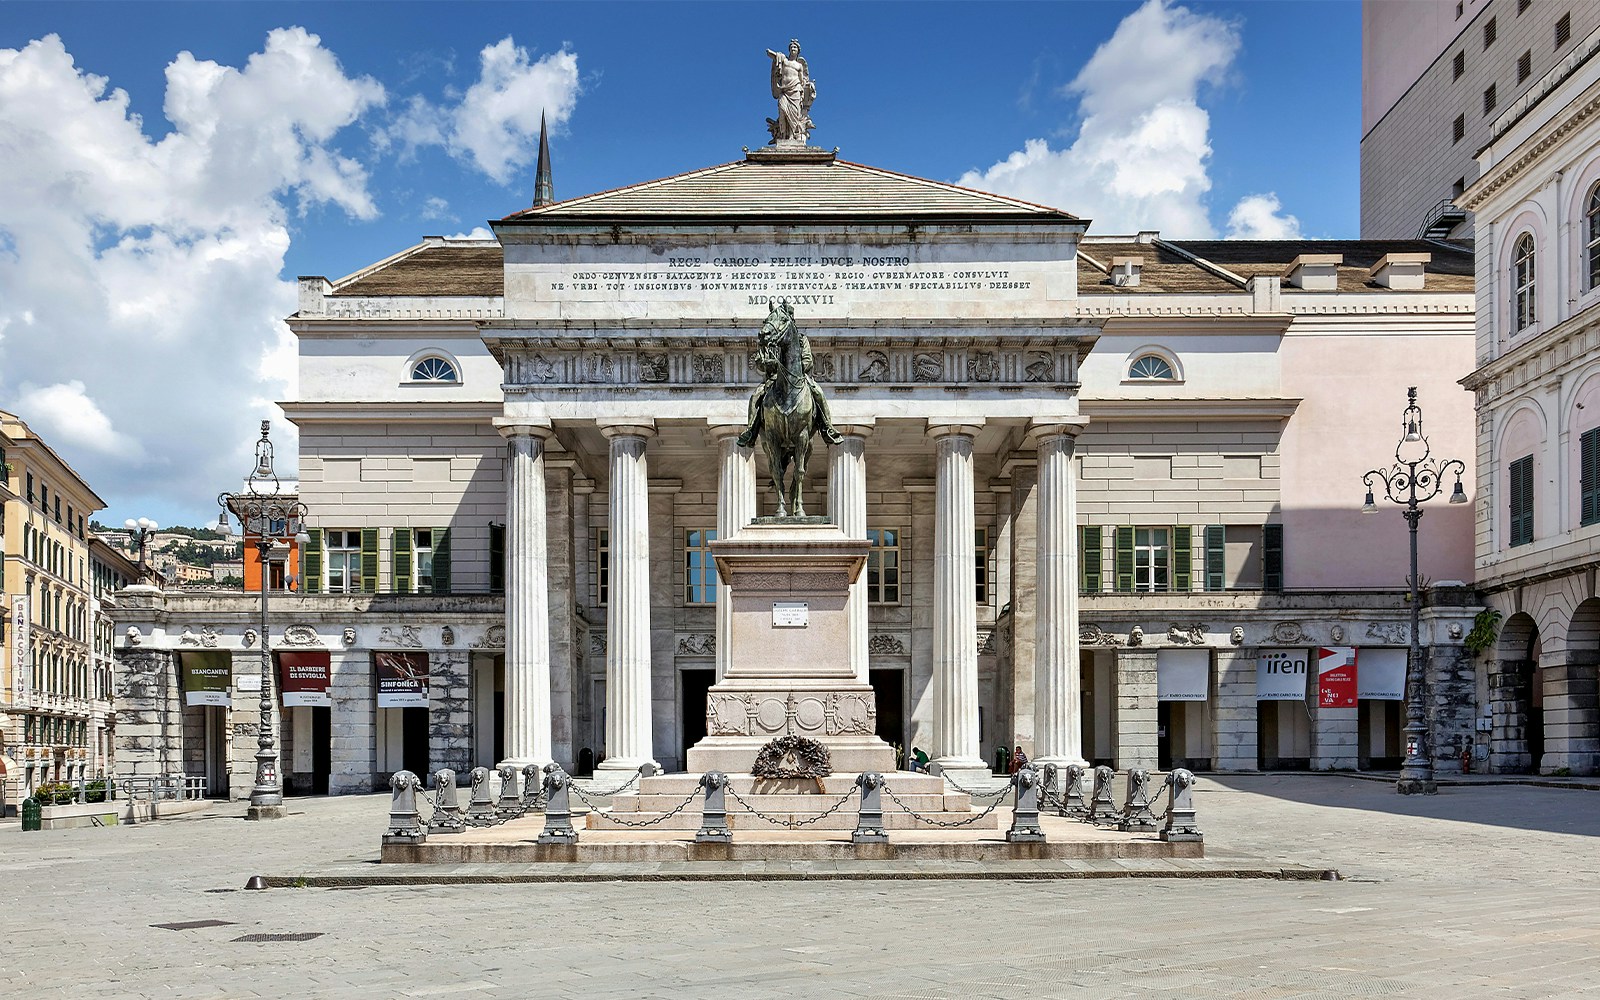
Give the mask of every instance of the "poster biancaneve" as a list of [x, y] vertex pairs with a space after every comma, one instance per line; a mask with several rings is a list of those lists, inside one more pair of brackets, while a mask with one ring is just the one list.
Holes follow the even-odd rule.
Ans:
[[186, 706], [210, 706], [231, 707], [232, 656], [225, 652], [187, 652], [180, 654], [182, 683]]
[[386, 652], [374, 652], [373, 656], [377, 674], [377, 708], [426, 708], [428, 704], [428, 659], [426, 653]]

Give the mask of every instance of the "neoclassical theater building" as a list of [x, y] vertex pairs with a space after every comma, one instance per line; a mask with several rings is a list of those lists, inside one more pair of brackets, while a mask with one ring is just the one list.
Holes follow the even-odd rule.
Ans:
[[[1362, 472], [1392, 463], [1408, 386], [1417, 385], [1434, 452], [1474, 462], [1472, 398], [1455, 383], [1475, 367], [1472, 250], [1446, 242], [1207, 242], [1089, 235], [1089, 221], [1059, 210], [859, 164], [818, 148], [767, 148], [703, 170], [558, 202], [546, 196], [494, 223], [492, 240], [425, 239], [342, 279], [303, 278], [291, 327], [299, 343], [299, 397], [283, 407], [300, 432], [299, 489], [311, 529], [296, 590], [273, 593], [268, 635], [258, 635], [259, 593], [137, 591], [119, 597], [118, 767], [207, 774], [214, 792], [248, 795], [256, 742], [260, 641], [277, 657], [274, 723], [290, 792], [373, 790], [392, 772], [552, 759], [581, 773], [598, 762], [678, 768], [707, 730], [706, 691], [725, 667], [726, 596], [708, 546], [775, 508], [763, 456], [737, 443], [758, 378], [750, 358], [771, 301], [791, 303], [843, 442], [815, 442], [805, 504], [872, 548], [851, 598], [850, 654], [875, 691], [875, 729], [888, 742], [954, 765], [993, 761], [996, 748], [1021, 746], [1031, 757], [1222, 770], [1396, 766], [1409, 629], [1405, 524], [1396, 507], [1362, 518]], [[1439, 502], [1422, 521], [1423, 631], [1435, 757], [1445, 772], [1481, 737], [1475, 661], [1461, 643], [1472, 622], [1472, 510]], [[1356, 660], [1360, 691], [1321, 706], [1317, 670], [1330, 657]], [[750, 723], [774, 734], [828, 725], [803, 712]]]

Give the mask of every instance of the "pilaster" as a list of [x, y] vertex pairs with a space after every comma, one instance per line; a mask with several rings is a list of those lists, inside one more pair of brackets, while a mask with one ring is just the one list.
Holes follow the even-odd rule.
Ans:
[[1257, 650], [1252, 647], [1216, 650], [1217, 686], [1213, 717], [1215, 729], [1214, 742], [1215, 767], [1220, 771], [1254, 771], [1258, 769], [1258, 741], [1259, 707], [1256, 690]]
[[[719, 467], [717, 521], [717, 539], [728, 539], [751, 522], [756, 515], [756, 494], [754, 452], [753, 447], [741, 447], [736, 439], [745, 428], [743, 424], [716, 423], [711, 425], [710, 434], [717, 443], [719, 452]], [[731, 592], [728, 584], [718, 578], [715, 617], [715, 659], [716, 679], [719, 683], [727, 674], [731, 655], [730, 632], [732, 619]]]
[[1116, 650], [1116, 742], [1115, 766], [1119, 769], [1140, 768], [1153, 769], [1158, 766], [1157, 728], [1157, 652], [1153, 649], [1123, 649]]

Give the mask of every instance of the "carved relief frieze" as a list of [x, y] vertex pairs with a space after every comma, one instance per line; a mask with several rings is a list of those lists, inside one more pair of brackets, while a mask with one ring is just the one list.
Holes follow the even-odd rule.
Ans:
[[610, 354], [596, 352], [585, 355], [584, 376], [584, 381], [592, 383], [608, 383], [614, 381], [614, 360]]
[[912, 372], [913, 380], [917, 382], [933, 382], [942, 381], [944, 376], [944, 363], [942, 354], [934, 352], [918, 352], [913, 355], [912, 362]]
[[1000, 368], [995, 356], [992, 352], [980, 351], [971, 354], [967, 361], [967, 377], [970, 381], [981, 382], [989, 382], [998, 380], [1000, 376]]
[[472, 644], [472, 648], [503, 649], [505, 645], [505, 626], [500, 624], [494, 624], [487, 628], [482, 639]]
[[981, 654], [991, 654], [997, 652], [995, 629], [981, 628], [977, 632], [977, 651]]
[[456, 641], [456, 637], [454, 629], [450, 625], [441, 626], [440, 635], [441, 644], [448, 647], [454, 645]]
[[817, 354], [814, 358], [814, 363], [811, 375], [817, 382], [835, 382], [835, 362], [833, 354]]
[[906, 651], [905, 643], [899, 636], [881, 633], [874, 633], [869, 637], [868, 646], [869, 654], [880, 655], [903, 655]]
[[311, 646], [318, 645], [320, 641], [316, 630], [311, 626], [303, 624], [295, 624], [289, 626], [285, 629], [282, 641], [284, 645], [293, 646]]
[[1166, 638], [1169, 643], [1185, 645], [1196, 645], [1203, 644], [1205, 640], [1205, 625], [1201, 623], [1193, 623], [1189, 624], [1171, 624]]
[[1374, 622], [1368, 624], [1366, 631], [1367, 638], [1394, 645], [1400, 645], [1409, 643], [1409, 627], [1403, 623], [1391, 622]]
[[663, 383], [669, 381], [669, 358], [667, 354], [645, 353], [639, 356], [639, 367], [640, 381], [647, 383]]
[[678, 636], [677, 651], [679, 655], [700, 656], [711, 656], [715, 654], [715, 633], [695, 633]]
[[1281, 621], [1272, 625], [1271, 636], [1275, 643], [1282, 645], [1309, 644], [1312, 639], [1305, 633], [1299, 621]]
[[1031, 383], [1053, 381], [1054, 361], [1052, 355], [1047, 352], [1037, 352], [1030, 352], [1028, 356], [1029, 360], [1024, 370], [1024, 380]]
[[707, 733], [711, 736], [770, 736], [779, 734], [838, 735], [872, 735], [876, 730], [876, 710], [873, 696], [866, 692], [789, 692], [746, 693], [714, 692], [707, 696]]
[[858, 371], [857, 381], [874, 383], [887, 381], [890, 371], [889, 358], [885, 352], [878, 350], [869, 350], [866, 355], [866, 364]]
[[417, 626], [403, 625], [399, 626], [386, 626], [382, 628], [378, 640], [378, 645], [420, 648], [423, 644]]
[[725, 381], [724, 357], [720, 354], [716, 355], [697, 354], [693, 356], [693, 381], [697, 383], [721, 383]]
[[1124, 642], [1122, 637], [1104, 630], [1097, 625], [1089, 623], [1080, 624], [1079, 637], [1080, 646], [1119, 646]]

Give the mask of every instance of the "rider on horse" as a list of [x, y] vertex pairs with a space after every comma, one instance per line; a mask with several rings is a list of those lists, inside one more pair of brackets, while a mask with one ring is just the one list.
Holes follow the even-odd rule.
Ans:
[[[776, 383], [782, 363], [781, 352], [785, 329], [775, 326], [770, 333], [764, 328], [755, 357], [756, 366], [765, 373], [765, 380], [750, 398], [747, 420], [747, 429], [736, 439], [740, 447], [752, 447], [756, 441], [761, 428], [761, 402], [768, 388]], [[806, 386], [814, 401], [816, 430], [831, 444], [841, 443], [844, 437], [833, 427], [827, 402], [820, 388], [810, 375], [813, 365], [813, 357], [809, 341], [802, 332], [795, 330], [802, 354], [802, 370], [805, 374]]]

